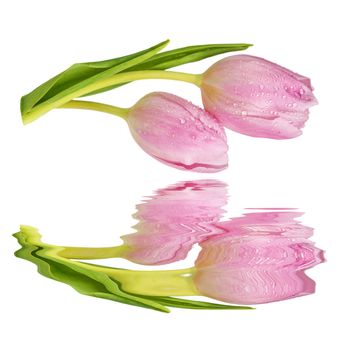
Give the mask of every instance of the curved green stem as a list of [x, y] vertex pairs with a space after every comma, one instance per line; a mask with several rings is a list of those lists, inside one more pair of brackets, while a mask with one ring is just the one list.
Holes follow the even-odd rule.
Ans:
[[[90, 264], [82, 262], [76, 261], [74, 263], [98, 272], [104, 273], [121, 284], [122, 289], [126, 292], [143, 295], [156, 296], [185, 296], [200, 295], [194, 283], [195, 268], [191, 268], [175, 270], [143, 271], [137, 270], [127, 270]], [[123, 253], [130, 248], [124, 245], [115, 247], [97, 248], [71, 247], [60, 247], [56, 246], [56, 253], [60, 258], [69, 259], [101, 259], [117, 257], [122, 257]]]
[[141, 271], [135, 270], [126, 270], [110, 268], [87, 264], [91, 269], [105, 273], [112, 278], [120, 283], [123, 290], [130, 293], [142, 295], [157, 296], [190, 296], [201, 295], [194, 283], [195, 268], [189, 268], [177, 270]]
[[102, 103], [88, 101], [78, 100], [72, 100], [58, 107], [59, 108], [81, 109], [98, 111], [114, 115], [122, 118], [126, 120], [129, 109], [127, 108], [123, 108]]
[[[76, 261], [77, 264], [83, 264], [87, 268], [104, 273], [120, 283], [124, 291], [135, 294], [155, 296], [185, 296], [200, 295], [193, 282], [195, 269], [191, 268], [177, 270], [151, 271], [126, 270], [88, 264]], [[81, 259], [85, 260], [92, 259], [101, 259], [119, 257], [123, 257], [124, 252], [128, 251], [129, 247], [122, 245], [121, 246], [98, 248], [72, 247], [62, 247], [57, 251], [57, 255], [66, 259]]]
[[61, 247], [63, 248], [59, 253], [60, 256], [65, 258], [72, 259], [81, 259], [85, 260], [96, 259], [115, 258], [122, 257], [130, 248], [124, 245], [119, 246], [105, 247], [98, 248], [90, 247]]
[[152, 70], [141, 71], [123, 72], [95, 82], [89, 85], [75, 91], [69, 94], [66, 94], [59, 98], [57, 97], [60, 95], [55, 96], [51, 99], [49, 99], [22, 116], [24, 124], [30, 123], [49, 111], [55, 108], [57, 108], [74, 99], [79, 97], [104, 88], [137, 80], [148, 79], [159, 79], [176, 80], [191, 83], [200, 86], [202, 77], [202, 74], [192, 74], [172, 71]]

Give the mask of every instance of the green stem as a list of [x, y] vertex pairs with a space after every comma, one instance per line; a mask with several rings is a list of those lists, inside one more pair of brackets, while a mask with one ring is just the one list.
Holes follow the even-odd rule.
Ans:
[[[77, 261], [73, 262], [89, 269], [106, 274], [120, 283], [123, 290], [130, 293], [143, 295], [158, 296], [183, 296], [200, 295], [194, 284], [194, 278], [195, 268], [191, 268], [176, 270], [145, 271], [117, 269], [115, 268], [89, 264]], [[123, 245], [114, 247], [100, 248], [68, 247], [60, 247], [56, 246], [57, 250], [56, 254], [61, 258], [68, 259], [101, 259], [121, 256], [128, 247]]]
[[120, 73], [93, 83], [68, 94], [63, 91], [63, 96], [58, 98], [60, 94], [44, 102], [22, 116], [24, 124], [30, 123], [49, 111], [55, 108], [57, 108], [74, 99], [104, 88], [137, 80], [148, 79], [163, 79], [183, 81], [200, 86], [202, 77], [202, 74], [192, 74], [179, 72], [158, 70], [148, 70], [144, 71], [136, 71]]
[[61, 247], [63, 248], [59, 253], [60, 256], [65, 258], [72, 259], [81, 259], [85, 260], [94, 259], [99, 259], [112, 258], [123, 257], [124, 253], [130, 249], [128, 246], [122, 245], [121, 246], [105, 247], [100, 248], [82, 247]]
[[105, 273], [112, 278], [120, 283], [123, 290], [130, 293], [143, 295], [156, 296], [188, 296], [201, 295], [194, 283], [195, 268], [190, 268], [177, 270], [141, 271], [116, 269], [91, 265], [92, 269]]
[[[194, 284], [194, 278], [195, 268], [190, 268], [177, 270], [145, 271], [119, 269], [89, 264], [77, 261], [73, 262], [79, 265], [83, 264], [85, 268], [104, 273], [120, 283], [123, 290], [130, 293], [143, 295], [156, 296], [185, 296], [200, 295]], [[98, 248], [72, 247], [60, 247], [56, 246], [57, 250], [57, 254], [60, 258], [69, 259], [101, 259], [117, 257], [123, 257], [124, 252], [130, 248], [127, 246], [121, 245], [121, 246]]]
[[[158, 296], [183, 296], [200, 295], [194, 284], [194, 278], [195, 268], [191, 268], [176, 270], [146, 271], [118, 269], [114, 268], [94, 265], [76, 261], [74, 263], [79, 265], [83, 264], [85, 268], [104, 273], [120, 283], [123, 290], [130, 293], [143, 295]], [[125, 251], [129, 249], [128, 247], [123, 245], [114, 247], [98, 248], [70, 247], [60, 247], [56, 246], [57, 250], [57, 254], [60, 258], [69, 259], [100, 259], [116, 257], [121, 257]]]
[[81, 109], [98, 111], [110, 114], [126, 119], [129, 109], [127, 108], [123, 108], [114, 106], [107, 104], [100, 103], [88, 101], [76, 100], [72, 100], [58, 107], [59, 108]]

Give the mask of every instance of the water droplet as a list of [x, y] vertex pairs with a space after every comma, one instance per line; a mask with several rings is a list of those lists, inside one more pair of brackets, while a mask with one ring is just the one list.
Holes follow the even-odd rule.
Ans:
[[181, 124], [185, 124], [186, 120], [185, 122], [185, 119], [181, 118], [179, 119], [180, 123]]
[[242, 110], [241, 115], [247, 115], [248, 114], [247, 111], [243, 111]]

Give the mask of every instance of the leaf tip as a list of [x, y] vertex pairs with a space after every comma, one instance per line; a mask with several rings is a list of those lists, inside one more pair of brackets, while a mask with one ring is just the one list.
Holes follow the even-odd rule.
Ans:
[[160, 47], [161, 45], [164, 49], [170, 42], [170, 39], [167, 39], [163, 41], [160, 43]]

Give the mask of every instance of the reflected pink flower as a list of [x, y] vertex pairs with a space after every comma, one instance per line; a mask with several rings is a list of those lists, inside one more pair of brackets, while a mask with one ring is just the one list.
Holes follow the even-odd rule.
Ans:
[[213, 236], [201, 243], [202, 250], [195, 264], [196, 268], [195, 282], [198, 289], [203, 295], [226, 302], [241, 304], [256, 304], [277, 301], [313, 293], [315, 289], [315, 282], [305, 275], [304, 271], [320, 263], [324, 260], [322, 251], [314, 246], [312, 242], [307, 239], [312, 233], [312, 229], [302, 225], [294, 219], [300, 213], [276, 212], [274, 213], [254, 213], [217, 225], [227, 232], [218, 236]]
[[309, 108], [318, 103], [312, 92], [313, 89], [309, 79], [278, 65], [261, 58], [247, 55], [236, 55], [221, 60], [210, 67], [203, 75], [201, 87], [203, 103], [206, 110], [219, 119], [224, 126], [237, 132], [251, 136], [278, 139], [285, 139], [299, 136], [304, 125], [308, 118]]
[[224, 211], [221, 207], [227, 203], [226, 184], [216, 180], [200, 180], [196, 181], [181, 182], [163, 189], [156, 191], [156, 194], [137, 206], [137, 211], [133, 217], [139, 221], [134, 227], [138, 232], [122, 236], [125, 246], [130, 248], [124, 252], [123, 257], [137, 263], [147, 265], [156, 265], [169, 263], [184, 259], [194, 244], [199, 242], [211, 235], [222, 233], [223, 229], [213, 226], [221, 217]]
[[127, 121], [132, 135], [141, 148], [151, 156], [166, 164], [179, 169], [200, 172], [217, 172], [226, 168], [228, 163], [227, 151], [228, 149], [226, 136], [223, 128], [215, 118], [202, 109], [179, 97], [168, 93], [160, 92], [155, 92], [145, 96], [134, 105], [128, 112]]

